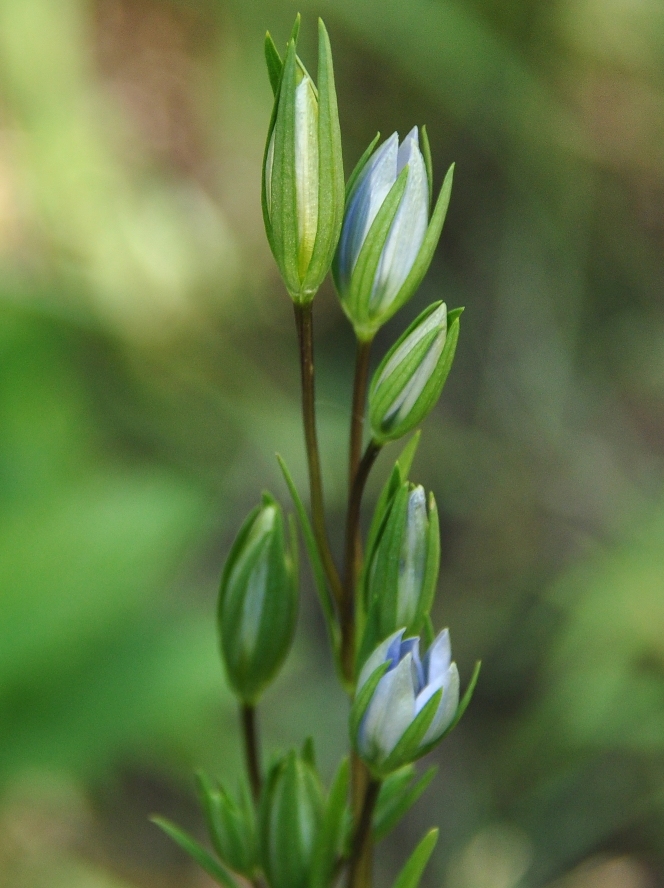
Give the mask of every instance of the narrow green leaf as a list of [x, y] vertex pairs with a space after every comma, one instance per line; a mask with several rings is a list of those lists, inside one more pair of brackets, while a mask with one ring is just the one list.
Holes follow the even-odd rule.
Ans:
[[202, 867], [215, 882], [224, 888], [238, 888], [237, 883], [231, 875], [219, 862], [215, 860], [209, 852], [201, 846], [189, 835], [167, 819], [155, 816], [149, 819], [159, 827], [178, 845]]
[[415, 849], [408, 860], [394, 883], [393, 888], [416, 888], [419, 884], [422, 874], [429, 860], [437, 841], [439, 832], [438, 828], [433, 828], [428, 832]]
[[429, 615], [435, 595], [437, 585], [440, 563], [440, 535], [438, 511], [434, 495], [430, 493], [428, 499], [429, 524], [427, 535], [427, 550], [425, 570], [420, 601], [420, 609], [414, 631], [419, 634], [425, 617]]
[[277, 459], [291, 496], [299, 521], [313, 573], [316, 587], [328, 630], [333, 650], [338, 655], [340, 642], [339, 631], [332, 596], [328, 586], [322, 561], [320, 556], [311, 524], [292, 477], [282, 457], [277, 453]]
[[350, 736], [352, 744], [355, 745], [358, 729], [364, 715], [376, 688], [380, 680], [387, 671], [390, 665], [387, 661], [377, 667], [362, 687], [356, 697], [352, 705], [349, 721]]
[[361, 156], [351, 174], [346, 185], [345, 193], [348, 200], [358, 179], [372, 154], [380, 138], [380, 133], [379, 131]]
[[374, 819], [374, 833], [376, 841], [383, 839], [395, 826], [426, 790], [438, 770], [436, 765], [432, 765], [419, 779], [411, 783], [414, 770], [410, 765], [410, 773], [402, 786], [383, 802], [382, 807], [379, 801]]
[[301, 753], [301, 758], [309, 764], [312, 768], [316, 769], [316, 759], [314, 741], [313, 737], [309, 736], [304, 741]]
[[426, 125], [423, 125], [420, 130], [421, 136], [421, 145], [427, 176], [429, 191], [429, 207], [431, 207], [433, 196], [433, 178], [432, 159], [429, 139]]
[[331, 786], [323, 821], [317, 837], [313, 852], [310, 888], [328, 888], [334, 869], [337, 858], [342, 849], [350, 779], [350, 768], [349, 761], [346, 756], [342, 761], [336, 773]]
[[271, 35], [268, 30], [265, 38], [264, 49], [267, 68], [271, 86], [276, 99], [283, 68], [283, 62]]

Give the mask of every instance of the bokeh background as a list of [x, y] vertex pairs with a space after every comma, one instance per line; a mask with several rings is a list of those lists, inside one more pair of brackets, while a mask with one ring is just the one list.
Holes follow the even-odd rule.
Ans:
[[[480, 657], [485, 665], [473, 704], [460, 727], [436, 752], [440, 773], [402, 828], [380, 850], [378, 884], [384, 887], [428, 824], [441, 825], [441, 839], [423, 884], [429, 888], [653, 888], [664, 883], [664, 10], [661, 0], [300, 0], [4, 0], [0, 8], [0, 882], [3, 888], [204, 888], [211, 884], [146, 819], [158, 811], [201, 834], [191, 775], [199, 765], [233, 784], [240, 764], [235, 714], [216, 653], [214, 606], [220, 568], [237, 526], [265, 486], [288, 501], [273, 455], [279, 449], [305, 487], [293, 316], [265, 241], [260, 208], [260, 163], [272, 99], [261, 55], [266, 27], [282, 46], [298, 9], [305, 15], [300, 53], [315, 71], [315, 15], [324, 15], [333, 42], [347, 173], [373, 135], [429, 124], [437, 185], [450, 162], [458, 163], [452, 202], [437, 256], [419, 294], [378, 337], [376, 360], [415, 314], [436, 297], [466, 307], [456, 362], [439, 406], [427, 422], [412, 476], [434, 491], [441, 511], [443, 559], [435, 623], [449, 625], [463, 677]], [[261, 724], [266, 743], [283, 749], [313, 732], [326, 777], [346, 744], [346, 703], [334, 680], [317, 607], [307, 574], [298, 637], [286, 668], [265, 698]], [[316, 299], [318, 398], [330, 526], [338, 552], [354, 340], [328, 285]], [[367, 496], [374, 499], [395, 452], [382, 455]]]

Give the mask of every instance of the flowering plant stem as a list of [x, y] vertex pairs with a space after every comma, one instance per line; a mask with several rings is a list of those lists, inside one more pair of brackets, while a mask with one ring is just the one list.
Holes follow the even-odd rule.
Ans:
[[256, 710], [254, 706], [249, 704], [241, 704], [240, 713], [244, 742], [246, 764], [252, 795], [255, 801], [258, 802], [260, 795], [262, 783]]
[[313, 531], [326, 576], [335, 600], [339, 606], [342, 596], [341, 581], [331, 553], [325, 523], [323, 488], [316, 426], [315, 403], [315, 379], [313, 349], [313, 329], [312, 302], [304, 304], [294, 303], [294, 312], [299, 344], [302, 398], [302, 411], [309, 476]]
[[355, 821], [356, 827], [352, 843], [349, 861], [348, 880], [348, 888], [368, 888], [372, 881], [372, 861], [373, 853], [372, 822], [374, 810], [380, 791], [381, 781], [369, 777], [364, 791], [362, 804], [359, 814]]

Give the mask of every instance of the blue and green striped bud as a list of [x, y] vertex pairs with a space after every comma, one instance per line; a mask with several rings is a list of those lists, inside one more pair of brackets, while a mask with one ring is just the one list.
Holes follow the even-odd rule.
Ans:
[[260, 804], [260, 842], [262, 866], [270, 888], [308, 888], [316, 841], [324, 817], [324, 795], [318, 775], [311, 762], [291, 751], [270, 769], [263, 791]]
[[429, 216], [432, 189], [430, 155], [425, 127], [422, 131], [424, 153], [420, 148], [416, 126], [401, 143], [396, 132], [373, 152], [378, 136], [362, 157], [349, 181], [343, 227], [333, 266], [333, 275], [343, 308], [361, 341], [371, 340], [377, 331], [417, 290], [430, 264], [441, 233], [451, 194], [453, 166], [448, 171], [433, 213]]
[[236, 695], [247, 704], [254, 703], [276, 674], [287, 654], [292, 641], [298, 611], [298, 562], [295, 530], [292, 522], [289, 527], [288, 540], [283, 512], [278, 502], [266, 492], [261, 503], [247, 517], [231, 549], [222, 574], [218, 608], [218, 622], [221, 650], [229, 682]]
[[459, 332], [459, 317], [463, 309], [456, 309], [448, 314], [445, 304], [437, 301], [422, 312], [388, 352], [374, 374], [369, 392], [369, 416], [374, 439], [379, 445], [402, 437], [417, 426], [433, 408], [439, 397], [452, 365]]
[[263, 167], [262, 206], [267, 237], [287, 289], [294, 302], [306, 305], [313, 298], [330, 268], [341, 230], [344, 204], [344, 180], [340, 134], [331, 49], [325, 25], [319, 19], [319, 55], [317, 88], [296, 52], [299, 16], [283, 62], [269, 34], [266, 39], [266, 58], [275, 96], [275, 102], [267, 139]]

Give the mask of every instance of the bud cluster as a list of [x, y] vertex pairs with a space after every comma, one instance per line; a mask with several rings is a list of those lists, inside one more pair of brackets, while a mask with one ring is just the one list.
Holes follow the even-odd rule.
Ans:
[[[438, 300], [422, 311], [385, 354], [369, 381], [369, 350], [376, 333], [416, 292], [434, 256], [449, 204], [454, 169], [450, 166], [434, 206], [431, 155], [426, 129], [413, 128], [401, 142], [396, 132], [380, 145], [376, 136], [345, 185], [332, 57], [327, 30], [319, 20], [317, 83], [298, 56], [299, 15], [282, 57], [268, 33], [264, 48], [274, 101], [265, 148], [262, 176], [262, 205], [267, 238], [295, 311], [300, 341], [304, 420], [311, 494], [311, 521], [284, 462], [279, 458], [307, 549], [340, 676], [352, 699], [349, 724], [353, 761], [343, 759], [327, 793], [316, 768], [312, 742], [273, 758], [264, 770], [256, 730], [256, 704], [277, 676], [291, 647], [298, 613], [299, 579], [296, 523], [268, 492], [246, 518], [232, 545], [222, 573], [218, 603], [219, 643], [228, 683], [239, 701], [249, 782], [236, 796], [199, 774], [199, 794], [214, 856], [168, 821], [156, 820], [223, 888], [238, 888], [242, 879], [271, 888], [332, 888], [346, 867], [349, 888], [369, 888], [371, 839], [384, 836], [400, 819], [431, 780], [432, 771], [417, 780], [413, 763], [432, 749], [459, 721], [473, 694], [478, 666], [461, 700], [459, 672], [452, 656], [449, 629], [434, 633], [431, 616], [440, 566], [439, 518], [434, 495], [408, 478], [419, 437], [416, 432], [396, 462], [377, 503], [361, 559], [360, 512], [364, 482], [381, 447], [414, 431], [436, 405], [451, 368], [457, 344], [462, 309], [449, 310]], [[357, 336], [358, 356], [351, 425], [350, 476], [344, 580], [340, 580], [327, 542], [315, 421], [311, 302], [330, 271], [342, 306]], [[438, 834], [434, 829], [418, 845], [395, 884], [400, 888], [415, 888]], [[364, 457], [360, 458], [365, 410], [371, 435]]]

